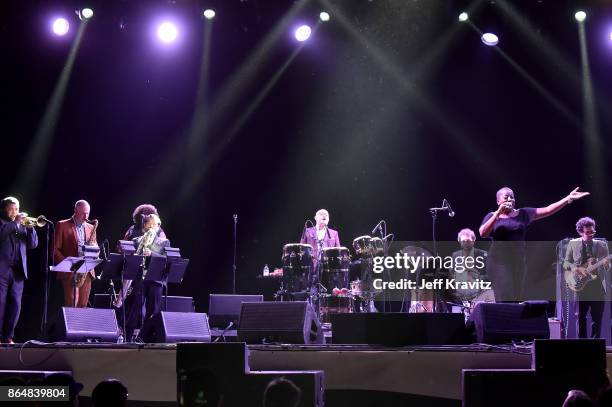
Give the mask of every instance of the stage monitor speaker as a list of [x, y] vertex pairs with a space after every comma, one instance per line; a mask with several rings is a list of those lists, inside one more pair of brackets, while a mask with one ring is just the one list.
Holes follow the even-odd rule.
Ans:
[[221, 294], [211, 294], [209, 298], [209, 314], [210, 326], [221, 329], [226, 329], [231, 322], [237, 327], [241, 309], [241, 304], [244, 302], [263, 302], [263, 295], [243, 295]]
[[62, 307], [61, 311], [55, 319], [50, 323], [48, 341], [53, 342], [112, 342], [116, 343], [119, 336], [119, 333], [115, 311], [110, 309], [82, 308]]
[[183, 312], [168, 312], [163, 311], [154, 315], [145, 322], [140, 332], [139, 336], [144, 342], [151, 343], [201, 342], [210, 342], [211, 338], [207, 315], [205, 313]]
[[536, 339], [547, 339], [551, 337], [546, 312], [546, 307], [537, 302], [516, 304], [506, 303], [480, 303], [476, 305], [468, 325], [475, 329], [477, 343], [496, 344], [503, 344], [515, 341], [526, 341], [530, 342]]
[[297, 302], [242, 302], [239, 324], [237, 332], [239, 341], [243, 341], [251, 344], [274, 343], [319, 344], [325, 343], [320, 323], [311, 305], [306, 302], [295, 301]]
[[539, 339], [534, 341], [532, 349], [532, 367], [538, 374], [549, 375], [557, 375], [562, 372], [570, 372], [582, 375], [596, 371], [605, 371], [607, 366], [606, 353], [606, 344], [604, 339], [578, 339], [556, 340], [541, 340]]
[[333, 336], [331, 341], [335, 344], [370, 344], [397, 347], [408, 346], [465, 344], [469, 343], [463, 314], [453, 313], [394, 313], [342, 313], [330, 315]]
[[220, 371], [229, 376], [241, 376], [249, 372], [248, 348], [244, 342], [233, 342], [225, 343], [219, 342], [217, 343], [178, 343], [176, 349], [176, 365], [177, 373], [182, 374], [196, 369], [207, 368], [216, 371]]

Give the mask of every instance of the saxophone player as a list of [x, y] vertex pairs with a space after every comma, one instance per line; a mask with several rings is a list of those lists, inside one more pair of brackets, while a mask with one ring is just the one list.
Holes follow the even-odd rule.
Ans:
[[[71, 218], [57, 222], [54, 243], [54, 262], [57, 264], [67, 257], [83, 256], [83, 245], [97, 245], [96, 238], [96, 232], [97, 222], [93, 225], [88, 222], [90, 211], [90, 206], [88, 202], [84, 200], [80, 200], [75, 203], [74, 212]], [[87, 306], [91, 289], [92, 282], [95, 277], [95, 273], [93, 269], [89, 273], [83, 274], [75, 281], [73, 277], [72, 273], [57, 273], [57, 277], [60, 281], [64, 292], [64, 305], [68, 307], [78, 307], [83, 308]]]
[[[146, 280], [140, 278], [131, 282], [131, 293], [129, 293], [125, 301], [126, 313], [126, 333], [125, 338], [129, 340], [133, 335], [135, 329], [140, 329], [144, 321], [154, 315], [161, 311], [162, 291], [163, 287], [161, 282]], [[170, 241], [164, 237], [160, 237], [161, 224], [161, 220], [157, 214], [152, 213], [143, 217], [143, 235], [133, 239], [134, 243], [137, 248], [137, 254], [141, 254], [145, 256], [145, 261], [143, 264], [143, 274], [146, 270], [147, 258], [153, 256], [165, 256], [165, 247], [169, 247]], [[143, 316], [143, 307], [144, 305], [145, 311]]]
[[0, 201], [0, 326], [0, 342], [13, 344], [14, 331], [19, 317], [24, 283], [27, 276], [27, 250], [36, 248], [38, 244], [37, 234], [32, 227], [23, 227], [23, 220], [25, 215], [19, 212], [19, 201], [13, 197], [6, 197]]

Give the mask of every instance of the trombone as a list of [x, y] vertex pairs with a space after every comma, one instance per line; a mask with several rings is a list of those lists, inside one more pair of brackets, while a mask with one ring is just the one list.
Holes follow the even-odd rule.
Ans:
[[21, 213], [21, 225], [25, 227], [44, 227], [48, 222], [47, 218], [43, 215], [41, 215], [37, 217], [29, 217], [27, 213]]

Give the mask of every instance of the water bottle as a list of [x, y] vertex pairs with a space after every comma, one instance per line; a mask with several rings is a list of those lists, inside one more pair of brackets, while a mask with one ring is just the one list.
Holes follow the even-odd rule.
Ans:
[[269, 268], [267, 264], [266, 263], [263, 269], [263, 276], [265, 277], [269, 276]]

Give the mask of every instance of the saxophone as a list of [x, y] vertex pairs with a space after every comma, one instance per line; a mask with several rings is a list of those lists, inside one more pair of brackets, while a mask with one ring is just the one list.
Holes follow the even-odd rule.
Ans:
[[[92, 220], [86, 219], [85, 222], [93, 225], [93, 229], [88, 240], [86, 241], [86, 245], [90, 246], [96, 236], [96, 232], [98, 225], [98, 220], [96, 219]], [[88, 275], [91, 274], [88, 272], [86, 273], [80, 273], [77, 275], [75, 284], [77, 288], [81, 288], [84, 284]]]
[[[155, 239], [157, 232], [153, 227], [144, 234], [140, 242], [135, 254], [138, 255], [143, 255], [145, 249], [149, 249], [153, 243]], [[114, 298], [113, 304], [116, 308], [120, 308], [123, 304], [126, 298], [131, 294], [132, 290], [131, 283], [132, 285], [132, 280], [122, 280], [122, 287], [119, 293], [115, 299]], [[143, 258], [141, 267], [143, 268], [143, 280], [146, 275], [146, 260], [144, 256]]]

